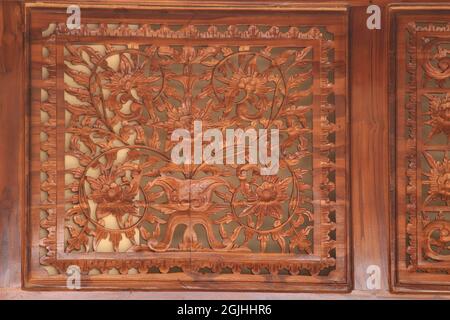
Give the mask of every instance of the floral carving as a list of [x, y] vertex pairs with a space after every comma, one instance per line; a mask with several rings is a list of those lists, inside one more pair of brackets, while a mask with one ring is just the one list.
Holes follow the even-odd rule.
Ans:
[[117, 181], [121, 174], [117, 171], [122, 171], [122, 168], [113, 172], [105, 174], [105, 173], [96, 178], [88, 177], [87, 179], [92, 190], [92, 194], [88, 197], [91, 199], [97, 204], [96, 215], [101, 224], [104, 224], [103, 219], [107, 216], [111, 214], [117, 219], [117, 223], [121, 226], [126, 226], [124, 223], [130, 225], [130, 219], [126, 223], [122, 220], [125, 215], [129, 215], [131, 217], [137, 214], [137, 209], [134, 204], [134, 198], [136, 197], [138, 190], [138, 185], [137, 178], [134, 176], [132, 181], [128, 181], [123, 175], [120, 182]]
[[[256, 202], [256, 203], [252, 210], [246, 210], [245, 216], [254, 212], [260, 222], [257, 222], [257, 228], [262, 222], [262, 217], [266, 216], [270, 216], [280, 221], [282, 214], [282, 208], [281, 206], [282, 202], [288, 199], [287, 190], [288, 185], [291, 181], [288, 178], [281, 181], [276, 177], [270, 176], [263, 176], [264, 183], [256, 188], [257, 197], [248, 197], [248, 202]], [[240, 215], [244, 217], [244, 214]]]
[[424, 153], [424, 156], [427, 161], [430, 168], [430, 172], [428, 173], [424, 172], [424, 175], [428, 177], [428, 179], [422, 183], [430, 185], [430, 189], [428, 193], [428, 197], [424, 200], [425, 204], [434, 199], [438, 198], [450, 205], [450, 161], [445, 157], [442, 161], [438, 161], [433, 158], [429, 153]]
[[[212, 25], [206, 32], [189, 25], [175, 31], [166, 26], [157, 31], [141, 24], [136, 32], [121, 25], [117, 42], [104, 41], [94, 44], [80, 40], [54, 44], [65, 57], [50, 62], [52, 69], [64, 70], [64, 79], [53, 85], [63, 92], [64, 105], [51, 101], [58, 112], [58, 142], [54, 141], [56, 133], [50, 134], [48, 145], [58, 150], [58, 157], [50, 147], [51, 158], [64, 168], [65, 191], [58, 191], [52, 181], [54, 172], [49, 169], [49, 180], [39, 186], [48, 193], [52, 204], [42, 225], [49, 233], [41, 241], [46, 250], [41, 264], [56, 267], [60, 273], [70, 264], [80, 265], [84, 273], [97, 269], [104, 274], [115, 268], [123, 275], [134, 269], [141, 273], [201, 273], [205, 268], [214, 273], [228, 273], [280, 274], [287, 270], [290, 275], [326, 276], [336, 269], [336, 215], [345, 218], [334, 192], [336, 181], [344, 178], [342, 172], [337, 172], [335, 147], [339, 140], [334, 92], [334, 41], [325, 39], [323, 31], [313, 27], [304, 32], [293, 26], [284, 31], [272, 25], [266, 32], [262, 26], [251, 26], [245, 31], [230, 25], [225, 32]], [[280, 170], [276, 176], [261, 176], [259, 165], [241, 164], [210, 165], [206, 164], [177, 165], [171, 162], [170, 154], [174, 144], [170, 137], [174, 129], [185, 128], [193, 132], [193, 120], [201, 120], [207, 128], [217, 128], [223, 132], [228, 128], [277, 128], [280, 132]], [[52, 37], [110, 36], [112, 31], [105, 25], [72, 31], [59, 24]], [[157, 38], [159, 41], [130, 41], [131, 34], [140, 37]], [[287, 47], [269, 39], [289, 39], [294, 41]], [[191, 39], [212, 39], [208, 44], [192, 44]], [[56, 251], [66, 258], [56, 258]], [[54, 121], [55, 114], [50, 114], [50, 121]], [[254, 39], [270, 41], [265, 44]], [[58, 228], [58, 239], [53, 229]]]
[[405, 223], [399, 226], [400, 235], [398, 239], [402, 239], [404, 247], [399, 266], [401, 272], [416, 273], [413, 277], [421, 278], [425, 273], [449, 273], [448, 267], [443, 264], [450, 259], [448, 208], [450, 204], [450, 163], [448, 159], [448, 139], [450, 131], [450, 104], [448, 89], [448, 79], [450, 75], [449, 62], [450, 43], [446, 35], [449, 25], [410, 22], [406, 25], [405, 42], [405, 64], [400, 68], [407, 73], [404, 94], [404, 105], [398, 107], [399, 125], [404, 131], [404, 137], [398, 137], [405, 149], [399, 154], [406, 164], [404, 189], [399, 190], [398, 204], [401, 209], [399, 213]]
[[432, 127], [428, 137], [431, 138], [436, 135], [442, 133], [449, 137], [450, 135], [450, 97], [448, 94], [443, 97], [438, 97], [431, 95], [426, 95], [430, 102], [430, 111], [423, 114], [431, 116], [428, 121], [424, 122]]
[[[135, 61], [142, 55], [140, 54], [135, 54], [131, 51], [130, 58], [124, 53], [119, 54], [120, 58], [119, 66], [117, 71], [111, 69], [108, 64], [104, 64], [107, 70], [98, 73], [99, 80], [105, 82], [103, 87], [111, 91], [111, 100], [110, 104], [114, 107], [116, 101], [123, 103], [125, 103], [130, 100], [134, 102], [141, 102], [146, 98], [151, 97], [159, 91], [160, 87], [153, 84], [161, 80], [161, 76], [153, 73], [160, 70], [152, 68], [148, 65], [150, 60], [147, 56], [143, 55], [145, 59], [141, 62]], [[145, 74], [145, 67], [148, 66], [148, 72], [153, 74]], [[133, 90], [136, 90], [137, 99], [134, 95]]]
[[[81, 226], [85, 245], [89, 236], [95, 237], [94, 245], [104, 238], [113, 239], [114, 249], [119, 251], [122, 235], [130, 240], [129, 250], [150, 251], [205, 249], [197, 239], [198, 235], [191, 225], [192, 220], [207, 230], [207, 242], [211, 249], [244, 250], [252, 251], [248, 243], [254, 236], [260, 244], [260, 251], [264, 252], [271, 241], [277, 243], [280, 251], [285, 252], [290, 236], [301, 234], [308, 236], [314, 215], [306, 207], [309, 201], [303, 194], [310, 187], [302, 181], [305, 172], [298, 165], [299, 159], [311, 156], [304, 147], [308, 142], [306, 136], [311, 130], [304, 121], [305, 109], [294, 105], [310, 94], [309, 88], [299, 89], [311, 79], [309, 48], [283, 51], [274, 55], [272, 46], [259, 53], [250, 52], [248, 47], [219, 48], [215, 47], [146, 47], [143, 51], [115, 49], [107, 46], [104, 54], [94, 48], [85, 46], [75, 47], [68, 45], [70, 54], [67, 59], [74, 65], [82, 65], [92, 70], [90, 77], [70, 68], [67, 72], [81, 88], [67, 87], [67, 92], [88, 103], [92, 113], [80, 113], [83, 106], [70, 103], [68, 110], [80, 120], [72, 122], [67, 131], [72, 139], [67, 152], [88, 166], [77, 168], [75, 172], [99, 170], [98, 176], [82, 176], [79, 191], [79, 203], [71, 211], [79, 221], [78, 213], [84, 213], [92, 226]], [[281, 164], [282, 171], [291, 176], [282, 179], [276, 176], [258, 177], [258, 168], [247, 166], [225, 168], [228, 176], [238, 175], [240, 183], [236, 183], [223, 176], [213, 166], [174, 166], [169, 159], [171, 144], [169, 134], [180, 126], [192, 129], [192, 119], [201, 119], [207, 124], [224, 129], [233, 124], [241, 127], [258, 126], [267, 127], [276, 120], [276, 128], [287, 132], [290, 140], [283, 143], [284, 154], [293, 158]], [[187, 227], [178, 248], [172, 247], [175, 231], [180, 224]], [[293, 135], [286, 120], [277, 120], [279, 113], [291, 123], [297, 121], [305, 127]], [[151, 225], [166, 224], [165, 231], [150, 232], [144, 226], [144, 222]], [[113, 145], [122, 145], [121, 150], [128, 150], [124, 161], [118, 160], [119, 150]], [[95, 131], [84, 127], [83, 120], [97, 123]], [[311, 239], [303, 239], [301, 250], [311, 252], [304, 244], [312, 245]], [[80, 233], [73, 231], [77, 223], [68, 226], [74, 238], [81, 238]], [[146, 244], [136, 243], [135, 238], [138, 230]], [[200, 66], [205, 71], [197, 76], [191, 70]], [[286, 149], [295, 145], [299, 149], [293, 154]], [[216, 236], [214, 230], [218, 225], [222, 239]], [[221, 122], [211, 121], [217, 114], [221, 115]], [[160, 202], [163, 192], [167, 198], [166, 204]], [[112, 57], [119, 61], [117, 67], [111, 64]], [[241, 233], [247, 238], [244, 242], [239, 241]], [[145, 155], [145, 150], [156, 155], [152, 157]], [[116, 222], [105, 222], [110, 215]], [[292, 74], [286, 81], [282, 73]], [[286, 92], [287, 86], [291, 88], [291, 95]], [[193, 94], [193, 86], [200, 88]], [[211, 218], [218, 213], [222, 218]], [[212, 197], [222, 198], [220, 203]], [[69, 245], [69, 251], [77, 248]], [[289, 196], [287, 188], [292, 185]], [[78, 190], [74, 181], [73, 190]], [[83, 58], [83, 52], [90, 58]], [[163, 189], [154, 193], [155, 188]], [[226, 189], [218, 192], [219, 187]], [[77, 202], [71, 197], [71, 203]]]
[[[214, 85], [214, 92], [225, 105], [224, 116], [228, 115], [236, 104], [236, 114], [247, 120], [259, 119], [266, 111], [272, 108], [276, 110], [283, 102], [285, 91], [285, 86], [281, 72], [278, 67], [278, 64], [283, 57], [282, 55], [273, 61], [270, 57], [270, 52], [268, 48], [265, 54], [246, 52], [241, 52], [227, 56], [224, 60], [217, 64], [213, 74], [214, 83], [224, 84], [222, 86]], [[265, 62], [269, 66], [258, 71], [257, 65]], [[248, 111], [253, 108], [257, 110], [252, 114]], [[289, 51], [285, 51], [285, 55], [289, 53]], [[307, 63], [306, 60], [301, 63]]]

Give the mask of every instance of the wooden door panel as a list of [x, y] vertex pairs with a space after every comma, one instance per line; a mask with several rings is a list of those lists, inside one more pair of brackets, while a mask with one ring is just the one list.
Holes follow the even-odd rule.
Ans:
[[[326, 13], [298, 11], [272, 14], [263, 10], [246, 12], [222, 10], [210, 12], [129, 10], [119, 13], [106, 10], [84, 9], [81, 29], [68, 30], [64, 22], [68, 15], [63, 10], [52, 8], [29, 8], [31, 98], [30, 129], [30, 189], [27, 242], [30, 247], [26, 281], [28, 287], [64, 288], [67, 267], [76, 266], [82, 271], [85, 287], [102, 288], [272, 290], [281, 291], [326, 290], [347, 290], [350, 282], [349, 269], [348, 197], [346, 179], [348, 167], [347, 111], [346, 90], [347, 12], [339, 7]], [[223, 132], [230, 128], [278, 129], [280, 133], [280, 168], [275, 175], [261, 176], [261, 166], [246, 164], [200, 164], [178, 165], [171, 162], [171, 151], [175, 143], [170, 137], [175, 129], [184, 128], [193, 133], [196, 120], [206, 128], [215, 128]]]
[[392, 65], [396, 72], [392, 82], [392, 98], [396, 103], [396, 128], [395, 132], [396, 150], [395, 176], [396, 180], [396, 214], [394, 224], [394, 286], [400, 290], [448, 290], [450, 283], [450, 258], [448, 234], [450, 230], [450, 200], [449, 185], [450, 165], [449, 158], [449, 95], [450, 91], [448, 65], [450, 42], [450, 14], [448, 10], [420, 10], [412, 8], [394, 8], [392, 13], [394, 36], [392, 46], [395, 51]]

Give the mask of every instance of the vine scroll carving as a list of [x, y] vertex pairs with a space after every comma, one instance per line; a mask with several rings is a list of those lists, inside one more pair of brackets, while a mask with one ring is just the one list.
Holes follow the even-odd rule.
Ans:
[[396, 166], [397, 176], [396, 249], [396, 274], [395, 282], [399, 287], [429, 285], [437, 289], [444, 289], [449, 286], [450, 237], [450, 209], [450, 170], [449, 153], [450, 129], [449, 70], [448, 65], [450, 49], [450, 44], [448, 16], [419, 15], [398, 12], [396, 22], [398, 26], [396, 47], [397, 53], [397, 71], [398, 75], [396, 96], [397, 102], [397, 161]]
[[[63, 14], [51, 14], [43, 10], [31, 10], [31, 64], [32, 73], [30, 226], [33, 234], [30, 260], [31, 284], [60, 286], [68, 265], [79, 265], [88, 287], [177, 288], [206, 288], [298, 290], [325, 287], [331, 282], [344, 291], [348, 284], [346, 161], [345, 13], [331, 13], [331, 20], [318, 14], [314, 22], [299, 23], [305, 15], [300, 12], [288, 17], [280, 14], [261, 16], [250, 11], [244, 21], [225, 11], [220, 21], [212, 23], [218, 13], [199, 14], [196, 19], [185, 19], [174, 13], [165, 14], [149, 10], [146, 20], [131, 11], [121, 20], [97, 16], [87, 9], [81, 29], [69, 30], [62, 21]], [[193, 131], [193, 121], [202, 121], [204, 129], [216, 129], [223, 133], [230, 128], [278, 129], [280, 133], [280, 167], [277, 175], [261, 176], [259, 164], [174, 164], [170, 156], [175, 144], [170, 135], [179, 127]], [[436, 172], [443, 171], [446, 163], [435, 163]], [[437, 196], [442, 196], [442, 185], [435, 185]], [[438, 119], [443, 114], [437, 105]]]

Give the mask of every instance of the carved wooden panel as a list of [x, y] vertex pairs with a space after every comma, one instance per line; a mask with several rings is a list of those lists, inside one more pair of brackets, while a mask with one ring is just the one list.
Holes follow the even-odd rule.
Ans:
[[[348, 142], [346, 134], [347, 109], [346, 92], [346, 10], [337, 8], [327, 13], [312, 12], [218, 11], [204, 12], [147, 10], [115, 12], [83, 8], [81, 29], [69, 30], [65, 24], [67, 16], [63, 10], [29, 8], [31, 85], [29, 237], [28, 286], [64, 287], [67, 267], [78, 266], [82, 272], [82, 287], [97, 288], [276, 290], [347, 290], [349, 283], [348, 211], [346, 175]], [[224, 134], [226, 129], [279, 129], [280, 167], [275, 175], [262, 175], [259, 163], [219, 164], [208, 162], [181, 165], [173, 162], [170, 155], [176, 143], [170, 137], [176, 129], [183, 128], [194, 134], [197, 121], [206, 129], [215, 129]]]
[[404, 288], [415, 289], [450, 289], [450, 237], [450, 159], [450, 71], [448, 63], [450, 56], [450, 15], [448, 11], [430, 12], [396, 9], [393, 13], [393, 23], [396, 29], [393, 45], [396, 55], [392, 62], [397, 74], [391, 88], [397, 88], [392, 97], [396, 102], [396, 129], [395, 133], [396, 145], [396, 214], [394, 223], [395, 245], [394, 285]]

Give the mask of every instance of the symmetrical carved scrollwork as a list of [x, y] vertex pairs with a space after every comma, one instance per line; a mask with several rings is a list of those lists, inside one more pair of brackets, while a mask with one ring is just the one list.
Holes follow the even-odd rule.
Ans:
[[446, 80], [450, 75], [450, 58], [449, 56], [450, 50], [444, 46], [449, 44], [448, 40], [436, 38], [435, 39], [423, 39], [426, 43], [423, 48], [424, 53], [426, 56], [426, 60], [423, 66], [424, 71], [429, 78], [436, 80], [440, 87], [443, 87]]
[[405, 150], [402, 156], [406, 164], [406, 182], [404, 191], [400, 190], [400, 207], [405, 211], [398, 213], [405, 218], [404, 232], [405, 250], [405, 269], [410, 273], [416, 272], [429, 273], [448, 273], [450, 269], [444, 264], [449, 261], [450, 253], [448, 246], [450, 190], [450, 163], [448, 159], [449, 147], [449, 116], [450, 112], [448, 94], [449, 87], [448, 80], [450, 76], [448, 67], [449, 39], [445, 35], [449, 28], [430, 23], [418, 23], [410, 22], [407, 26], [405, 42], [405, 64], [404, 69], [407, 74], [404, 103], [399, 112], [402, 122], [398, 122], [405, 136], [404, 142]]
[[[71, 64], [66, 73], [76, 83], [65, 88], [65, 93], [76, 98], [79, 102], [67, 103], [67, 109], [71, 117], [65, 132], [70, 140], [66, 153], [69, 158], [75, 158], [80, 165], [70, 169], [74, 180], [67, 186], [73, 193], [68, 198], [73, 207], [68, 211], [68, 218], [74, 223], [68, 225], [70, 235], [66, 251], [79, 250], [82, 244], [87, 252], [93, 249], [88, 247], [89, 235], [94, 238], [94, 248], [101, 239], [109, 238], [117, 252], [123, 235], [132, 243], [130, 250], [164, 251], [170, 248], [176, 228], [181, 224], [187, 227], [178, 246], [180, 250], [203, 249], [193, 225], [198, 224], [205, 229], [209, 248], [216, 250], [251, 250], [247, 244], [255, 236], [259, 244], [258, 252], [265, 252], [269, 241], [276, 241], [281, 252], [312, 252], [312, 242], [308, 235], [312, 229], [311, 201], [301, 195], [311, 187], [302, 180], [307, 171], [298, 166], [300, 159], [310, 156], [307, 136], [311, 131], [304, 116], [312, 107], [299, 105], [300, 101], [312, 93], [309, 85], [302, 89], [312, 78], [311, 69], [310, 47], [273, 53], [279, 48], [265, 47], [260, 53], [244, 47], [146, 47], [144, 53], [134, 50], [118, 50], [105, 46], [105, 55], [89, 46], [73, 47], [67, 43], [66, 48], [69, 53], [64, 60]], [[258, 177], [259, 167], [255, 165], [224, 166], [222, 173], [214, 166], [177, 167], [170, 160], [171, 141], [169, 134], [178, 128], [192, 127], [192, 119], [200, 120], [208, 126], [224, 130], [232, 125], [241, 128], [274, 126], [289, 137], [283, 141], [281, 152], [287, 159], [282, 161], [280, 174], [287, 177], [281, 179], [274, 176]], [[289, 132], [287, 121], [301, 125], [295, 132]], [[141, 237], [147, 244], [136, 244], [137, 228], [141, 231]], [[156, 228], [152, 234], [143, 226], [144, 222]], [[73, 70], [74, 66], [83, 66], [87, 72]], [[118, 62], [117, 68], [110, 66], [114, 56]], [[225, 176], [235, 176], [239, 182], [234, 183]], [[219, 226], [220, 236], [215, 236], [214, 227]], [[88, 172], [98, 170], [99, 174], [90, 177]], [[111, 216], [115, 219], [107, 226], [107, 216]], [[160, 235], [162, 223], [168, 228]], [[183, 175], [183, 179], [173, 176], [178, 172]], [[295, 153], [287, 150], [291, 147], [297, 147]], [[296, 238], [287, 248], [290, 237]], [[83, 52], [89, 56], [89, 61], [83, 58]], [[246, 238], [242, 241], [238, 239], [241, 234]], [[80, 180], [74, 177], [82, 172]], [[214, 197], [222, 198], [220, 204]], [[203, 69], [194, 74], [195, 68]], [[176, 90], [175, 83], [182, 87]], [[160, 202], [164, 195], [167, 201]]]
[[439, 220], [439, 221], [430, 222], [423, 230], [424, 236], [424, 254], [428, 257], [437, 261], [450, 261], [450, 255], [444, 253], [450, 249], [450, 222], [446, 221]]
[[[104, 23], [97, 25], [82, 25], [79, 30], [68, 30], [64, 24], [54, 24], [33, 46], [46, 52], [38, 60], [47, 73], [47, 79], [32, 78], [46, 93], [46, 100], [34, 101], [35, 114], [43, 120], [31, 127], [39, 137], [37, 148], [46, 155], [35, 161], [35, 170], [41, 176], [38, 190], [34, 190], [32, 215], [39, 219], [41, 227], [41, 265], [54, 268], [61, 274], [71, 264], [79, 265], [84, 274], [112, 272], [150, 274], [241, 274], [268, 274], [293, 277], [330, 276], [345, 259], [345, 227], [336, 225], [337, 221], [345, 222], [345, 190], [336, 191], [337, 184], [345, 189], [343, 156], [337, 146], [345, 146], [342, 117], [345, 106], [340, 102], [344, 91], [336, 92], [336, 64], [335, 42], [324, 27], [287, 27], [271, 25], [212, 25], [207, 27], [193, 24], [160, 26], [119, 24], [116, 29]], [[170, 139], [174, 130], [182, 128], [194, 133], [194, 121], [201, 121], [204, 129], [217, 129], [225, 136], [225, 129], [278, 129], [280, 133], [280, 160], [278, 174], [261, 176], [261, 165], [252, 163], [224, 164], [195, 163], [182, 165], [172, 162], [171, 151], [176, 143]]]

